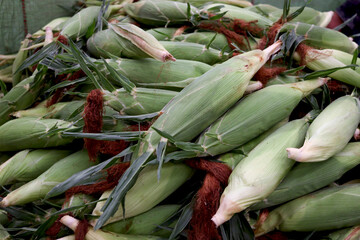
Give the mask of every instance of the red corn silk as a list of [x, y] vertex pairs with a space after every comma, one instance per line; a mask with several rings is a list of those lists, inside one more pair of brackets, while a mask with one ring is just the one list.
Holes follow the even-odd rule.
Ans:
[[85, 240], [85, 237], [88, 231], [89, 225], [88, 221], [85, 219], [83, 220], [81, 220], [75, 230], [75, 240]]
[[284, 67], [278, 67], [270, 68], [262, 66], [254, 76], [253, 79], [257, 81], [259, 81], [263, 84], [266, 85], [268, 81], [286, 70], [286, 68]]
[[[103, 115], [103, 93], [98, 89], [94, 89], [88, 94], [86, 103], [85, 105], [83, 117], [84, 121], [84, 125], [83, 132], [86, 133], [100, 133], [102, 129], [103, 123], [102, 117]], [[85, 138], [84, 140], [85, 144], [85, 148], [88, 150], [88, 154], [91, 161], [95, 161], [101, 147], [101, 141]]]
[[267, 234], [256, 238], [256, 240], [288, 240], [288, 237], [283, 233], [278, 231], [274, 231], [272, 232], [271, 232]]
[[273, 44], [275, 40], [275, 38], [278, 32], [283, 25], [284, 23], [281, 17], [280, 19], [271, 26], [267, 32], [267, 34], [261, 38], [259, 43], [258, 48], [259, 49], [263, 50], [264, 49], [269, 45]]
[[124, 163], [119, 163], [107, 169], [106, 168], [107, 174], [106, 180], [101, 181], [97, 183], [86, 185], [76, 186], [71, 188], [66, 191], [65, 196], [65, 202], [69, 201], [72, 195], [79, 193], [81, 193], [89, 195], [97, 195], [101, 194], [105, 191], [114, 188], [117, 184], [119, 180], [122, 175], [130, 165], [130, 164], [131, 163], [128, 162]]
[[63, 44], [65, 45], [69, 45], [68, 42], [68, 41], [67, 37], [63, 35], [59, 35], [57, 40]]
[[224, 164], [217, 162], [213, 162], [202, 159], [198, 160], [189, 160], [185, 161], [186, 164], [193, 168], [205, 171], [207, 172], [202, 186], [199, 190], [197, 194], [192, 217], [188, 234], [188, 239], [193, 240], [220, 240], [221, 237], [214, 223], [211, 219], [218, 209], [221, 195], [225, 186], [227, 185], [228, 179], [231, 173], [231, 169]]
[[45, 234], [51, 238], [49, 239], [56, 239], [57, 234], [58, 234], [63, 226], [63, 225], [60, 221], [61, 218], [66, 215], [71, 215], [72, 217], [72, 214], [68, 212], [69, 213], [66, 213], [60, 214], [56, 220], [50, 228], [49, 227], [45, 233]]

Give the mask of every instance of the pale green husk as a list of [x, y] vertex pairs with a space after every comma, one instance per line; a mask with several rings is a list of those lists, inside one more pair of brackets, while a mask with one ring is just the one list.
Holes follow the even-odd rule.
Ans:
[[358, 240], [360, 237], [360, 225], [340, 230], [334, 232], [329, 234], [328, 237], [329, 238], [324, 238], [324, 240], [326, 239], [333, 240]]

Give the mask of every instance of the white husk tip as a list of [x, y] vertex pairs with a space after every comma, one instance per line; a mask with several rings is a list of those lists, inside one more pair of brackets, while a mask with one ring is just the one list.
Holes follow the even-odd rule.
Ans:
[[215, 214], [211, 219], [215, 224], [217, 229], [217, 227], [218, 227], [228, 220], [229, 219], [224, 218], [224, 216], [219, 214]]
[[356, 141], [360, 140], [360, 130], [358, 127], [355, 131], [354, 136], [354, 138]]
[[163, 62], [170, 61], [176, 61], [176, 57], [175, 59], [170, 53], [165, 53], [163, 56], [162, 60]]
[[300, 149], [298, 148], [288, 148], [286, 149], [288, 156], [288, 158], [292, 159], [296, 161], [302, 162], [303, 160], [303, 156], [301, 148]]
[[273, 54], [277, 52], [281, 49], [282, 42], [283, 41], [279, 40], [277, 41], [268, 47], [263, 50], [263, 51], [267, 57], [268, 58]]
[[68, 215], [66, 215], [60, 219], [60, 222], [74, 231], [75, 231], [79, 223], [79, 220], [76, 219]]
[[6, 197], [5, 198], [4, 197], [0, 203], [0, 207], [8, 207], [9, 206], [9, 202]]
[[255, 81], [257, 82], [248, 85], [245, 91], [245, 94], [248, 94], [260, 89], [264, 87], [264, 85], [259, 81]]

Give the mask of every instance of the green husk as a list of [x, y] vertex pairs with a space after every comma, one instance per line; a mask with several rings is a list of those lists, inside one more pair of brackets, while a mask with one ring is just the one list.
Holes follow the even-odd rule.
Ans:
[[[95, 24], [96, 22], [101, 8], [97, 6], [92, 6], [90, 7], [84, 8], [69, 19], [65, 22], [61, 31], [60, 34], [68, 37], [74, 40], [78, 39], [86, 34], [91, 25]], [[106, 12], [103, 18], [107, 18], [112, 10], [112, 9], [111, 5], [108, 10]]]
[[324, 240], [326, 239], [331, 240], [356, 240], [360, 238], [360, 225], [340, 230], [330, 233], [327, 238], [324, 238]]
[[21, 48], [26, 48], [29, 44], [30, 43], [29, 39], [24, 39], [23, 43], [22, 43], [20, 48], [12, 65], [12, 85], [15, 86], [22, 80], [22, 72], [20, 71], [16, 73], [17, 69], [21, 66], [26, 59], [28, 54], [28, 50], [24, 50]]
[[46, 148], [59, 146], [67, 144], [72, 142], [73, 138], [69, 137], [63, 137], [58, 133], [48, 136], [43, 136], [46, 134], [53, 128], [66, 128], [70, 127], [71, 122], [66, 122], [61, 120], [53, 119], [22, 118], [18, 119], [15, 119], [8, 122], [1, 126], [0, 127], [0, 151], [16, 151], [31, 148]]
[[[218, 3], [222, 3], [231, 5], [239, 7], [247, 7], [252, 6], [252, 3], [250, 1], [244, 0], [214, 0], [210, 2]], [[192, 5], [198, 7], [199, 7], [209, 2], [208, 0], [175, 0], [177, 1], [184, 2], [188, 2]]]
[[153, 28], [146, 31], [147, 32], [154, 36], [157, 40], [162, 41], [167, 40], [171, 40], [173, 37], [175, 33], [178, 29], [179, 28], [165, 28], [161, 27], [163, 28]]
[[270, 212], [263, 222], [259, 223], [255, 231], [255, 235], [259, 236], [275, 229], [286, 232], [291, 231], [317, 231], [338, 229], [346, 227], [349, 227], [360, 224], [360, 210], [359, 206], [360, 190], [360, 184], [351, 184], [342, 186], [328, 188], [302, 197], [294, 200], [283, 205]]
[[92, 211], [95, 206], [95, 204], [88, 205], [84, 205], [96, 200], [96, 198], [92, 196], [80, 193], [73, 195], [63, 203], [62, 209], [65, 209], [73, 207], [83, 206], [82, 208], [78, 208], [73, 210], [71, 210], [72, 215], [83, 219], [86, 215], [91, 214]]
[[16, 205], [23, 205], [30, 202], [37, 200], [43, 199], [50, 190], [58, 184], [64, 181], [71, 176], [76, 173], [83, 170], [88, 168], [94, 165], [94, 162], [89, 161], [88, 152], [83, 150], [72, 154], [62, 159], [54, 164], [50, 168], [35, 179], [29, 182], [17, 189], [9, 193], [0, 203], [1, 206], [6, 207]]
[[52, 20], [47, 24], [40, 29], [42, 30], [39, 30], [31, 35], [34, 36], [41, 36], [45, 35], [45, 33], [46, 27], [50, 27], [52, 30], [53, 31], [61, 31], [61, 28], [62, 30], [64, 24], [71, 18], [69, 17], [61, 17]]
[[[133, 60], [134, 59], [125, 59], [107, 60], [108, 64], [114, 68], [118, 72], [126, 76], [131, 81], [138, 86], [156, 88], [183, 88], [192, 82], [196, 77], [200, 76], [212, 68], [211, 66], [200, 62], [180, 59], [174, 62], [169, 62], [163, 63], [150, 58]], [[109, 80], [114, 80], [107, 70], [103, 63], [97, 62], [102, 66], [100, 69]]]
[[[346, 65], [348, 65], [352, 64], [353, 55], [339, 50], [333, 49], [324, 49], [323, 52], [328, 52], [329, 56], [330, 55], [341, 62]], [[360, 65], [360, 58], [357, 57], [356, 60], [355, 64]], [[360, 67], [355, 67], [355, 71], [360, 74]]]
[[54, 164], [61, 159], [65, 157], [72, 152], [68, 150], [46, 150], [40, 149], [31, 151], [29, 150], [24, 150], [16, 154], [0, 166], [0, 185], [5, 185], [17, 182], [25, 182], [30, 181], [36, 178], [48, 169]]
[[282, 84], [295, 83], [299, 81], [299, 77], [295, 76], [287, 75], [277, 75], [277, 76], [271, 79], [267, 82], [266, 87], [273, 85], [280, 84]]
[[36, 76], [35, 72], [33, 75], [23, 80], [10, 90], [5, 96], [0, 99], [0, 126], [6, 122], [10, 119], [10, 114], [15, 111], [25, 109], [31, 106], [36, 100], [43, 88], [44, 79], [43, 77], [39, 79], [35, 82]]
[[210, 47], [208, 48], [204, 45], [195, 43], [187, 42], [160, 41], [163, 46], [177, 59], [183, 59], [197, 61], [205, 63], [211, 65], [221, 62], [223, 62], [229, 58], [229, 54], [220, 52], [222, 50], [217, 50]]
[[255, 210], [278, 205], [302, 196], [311, 192], [317, 190], [330, 184], [338, 179], [346, 172], [360, 164], [360, 143], [356, 142], [348, 144], [342, 151], [326, 161], [313, 163], [300, 163], [294, 167], [275, 190], [274, 192], [261, 202], [251, 207], [251, 209]]
[[0, 225], [0, 239], [3, 240], [10, 240], [12, 237], [11, 236], [7, 231], [1, 223]]
[[221, 51], [222, 50], [226, 52], [230, 52], [232, 49], [228, 46], [228, 42], [225, 36], [225, 35], [219, 33], [211, 32], [193, 32], [195, 33], [182, 34], [174, 37], [175, 42], [176, 41], [189, 42], [201, 44], [208, 46], [210, 43], [210, 47]]
[[0, 69], [0, 80], [6, 83], [12, 83], [12, 65], [10, 65], [4, 68]]
[[[188, 18], [187, 13], [188, 7], [186, 3], [175, 2], [171, 1], [157, 0], [144, 0], [125, 5], [124, 10], [125, 8], [126, 13], [139, 22], [147, 25], [156, 26], [162, 27], [170, 25], [180, 25], [184, 24], [188, 22]], [[191, 14], [193, 14], [198, 10], [194, 7], [191, 6]]]
[[282, 28], [280, 29], [279, 33], [286, 32], [290, 30], [294, 30], [297, 35], [301, 35], [305, 36], [305, 43], [311, 46], [323, 49], [325, 48], [334, 49], [350, 53], [353, 53], [358, 46], [358, 45], [345, 35], [338, 31], [331, 29], [317, 26], [305, 23], [300, 22], [292, 23], [289, 22], [284, 24]]
[[293, 110], [303, 98], [309, 94], [315, 89], [325, 83], [327, 79], [319, 78], [320, 79], [287, 84], [273, 85], [260, 90], [249, 95], [243, 99], [209, 127], [200, 137], [198, 142], [204, 148], [204, 152], [212, 156], [227, 152], [251, 140], [270, 128], [283, 119], [289, 116]]
[[138, 115], [157, 112], [161, 110], [170, 100], [178, 94], [178, 92], [174, 91], [158, 89], [142, 88], [136, 88], [130, 93], [123, 89], [118, 89], [114, 92], [104, 91], [103, 100], [104, 98], [104, 104], [123, 114], [132, 115]]
[[[151, 236], [144, 236], [130, 235], [118, 234], [107, 232], [101, 231], [103, 230], [98, 230], [94, 231], [92, 227], [89, 227], [86, 234], [85, 238], [88, 240], [159, 240], [162, 238]], [[62, 223], [66, 226], [75, 231], [80, 221], [70, 216], [66, 215], [66, 216], [62, 217], [60, 221]]]
[[177, 211], [178, 211], [181, 205], [161, 205], [153, 208], [146, 212], [136, 216], [126, 219], [115, 222], [107, 225], [102, 228], [104, 231], [108, 231], [121, 234], [146, 235], [158, 235], [156, 230], [159, 230], [158, 227]]
[[240, 161], [229, 177], [228, 185], [225, 189], [220, 200], [220, 205], [216, 213], [211, 220], [218, 226], [230, 219], [235, 213], [240, 212], [247, 208], [253, 204], [262, 200], [272, 193], [277, 186], [290, 170], [295, 162], [288, 158], [285, 149], [290, 146], [300, 146], [303, 142], [309, 124], [306, 116], [305, 118], [291, 121], [278, 129], [266, 138], [251, 151], [247, 157]]
[[[191, 177], [194, 171], [184, 164], [165, 163], [161, 169], [161, 177], [159, 181], [157, 170], [158, 166], [154, 165], [150, 165], [144, 168], [144, 169], [139, 175], [134, 186], [128, 191], [125, 200], [125, 214], [124, 216], [122, 207], [119, 207], [115, 214], [108, 220], [106, 224], [129, 218], [143, 213], [151, 209], [158, 204], [183, 184]], [[92, 214], [99, 217], [102, 213], [101, 209], [104, 205], [104, 202], [98, 202]], [[104, 192], [100, 198], [101, 199], [109, 197], [111, 190], [109, 190]], [[93, 226], [96, 222], [95, 220], [92, 224]]]
[[[17, 118], [28, 117], [37, 117], [41, 118], [44, 117], [49, 118], [53, 118], [54, 114], [55, 114], [60, 111], [70, 103], [66, 102], [58, 102], [60, 103], [55, 103], [54, 105], [47, 107], [43, 104], [41, 105], [37, 105], [36, 107], [18, 111], [11, 114], [13, 116]], [[77, 101], [74, 101], [74, 105], [77, 106]], [[63, 118], [59, 118], [57, 119], [61, 119]], [[71, 104], [73, 103], [72, 101]]]
[[300, 162], [313, 162], [324, 161], [343, 150], [353, 136], [357, 127], [360, 122], [360, 103], [357, 98], [350, 96], [344, 96], [337, 99], [327, 106], [311, 124], [307, 133], [304, 145], [300, 148], [290, 148], [286, 149], [290, 158]]

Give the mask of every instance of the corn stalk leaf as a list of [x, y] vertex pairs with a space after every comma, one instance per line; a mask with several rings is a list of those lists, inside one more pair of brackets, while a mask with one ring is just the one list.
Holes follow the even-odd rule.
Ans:
[[185, 206], [182, 210], [182, 212], [169, 238], [169, 240], [175, 239], [185, 228], [189, 223], [192, 217], [194, 201], [196, 200], [192, 200], [190, 203]]
[[287, 15], [286, 21], [290, 21], [294, 19], [301, 14], [307, 5], [307, 4], [311, 2], [313, 0], [307, 0], [304, 4], [304, 5], [299, 8], [291, 14], [288, 17]]
[[321, 77], [325, 77], [332, 73], [333, 73], [339, 70], [354, 67], [358, 67], [358, 65], [352, 64], [351, 65], [343, 66], [344, 67], [339, 67], [323, 70], [314, 71], [314, 72], [306, 74], [302, 76], [299, 76], [305, 80], [313, 79], [316, 78]]
[[6, 84], [2, 81], [0, 79], [0, 89], [3, 94], [6, 95], [8, 91], [7, 90]]
[[139, 139], [139, 137], [143, 132], [132, 131], [130, 132], [119, 132], [99, 133], [92, 133], [72, 132], [62, 132], [61, 135], [64, 136], [79, 138], [86, 138], [100, 140], [114, 141], [118, 140], [135, 141]]
[[301, 66], [298, 66], [300, 67], [290, 69], [285, 71], [279, 74], [282, 75], [286, 75], [295, 73], [304, 69], [305, 67], [305, 65]]
[[15, 72], [14, 74], [15, 74], [27, 68], [36, 64], [43, 59], [48, 56], [53, 56], [57, 53], [59, 48], [57, 44], [56, 46], [56, 42], [53, 42], [42, 48], [38, 51], [26, 59], [19, 67]]
[[59, 195], [63, 193], [72, 187], [80, 185], [84, 185], [95, 182], [104, 176], [102, 170], [111, 166], [116, 163], [116, 161], [120, 158], [132, 153], [134, 151], [133, 147], [128, 147], [120, 153], [113, 157], [95, 166], [93, 166], [80, 172], [73, 175], [65, 181], [57, 185], [46, 195], [45, 199]]
[[283, 7], [283, 12], [282, 16], [283, 22], [286, 22], [287, 17], [290, 11], [291, 0], [284, 0]]
[[334, 30], [335, 30], [339, 31], [351, 22], [357, 17], [357, 13], [355, 13], [352, 17], [348, 19], [334, 28]]
[[147, 119], [151, 119], [160, 115], [160, 112], [156, 112], [154, 113], [145, 114], [139, 115], [124, 115], [116, 114], [112, 116], [116, 119], [124, 119], [138, 121], [142, 121]]
[[175, 151], [170, 153], [165, 156], [164, 162], [168, 162], [172, 160], [180, 160], [193, 158], [197, 157], [197, 152], [191, 151]]
[[234, 240], [251, 240], [255, 239], [253, 231], [251, 227], [246, 219], [242, 213], [238, 213], [240, 214], [235, 214], [228, 222], [220, 226], [222, 237], [223, 235], [223, 239]]
[[136, 85], [130, 81], [127, 77], [122, 74], [114, 69], [114, 68], [107, 63], [105, 59], [103, 59], [103, 61], [107, 69], [110, 73], [113, 78], [118, 82], [119, 82], [122, 87], [129, 93], [131, 94], [134, 89], [135, 87], [136, 89]]
[[160, 142], [157, 146], [156, 150], [158, 166], [157, 174], [158, 182], [160, 181], [161, 173], [161, 169], [164, 161], [165, 151], [166, 153], [166, 148], [168, 140], [163, 138], [162, 138]]
[[125, 212], [125, 208], [124, 204], [125, 196], [128, 191], [135, 183], [137, 177], [143, 168], [145, 163], [146, 163], [152, 154], [152, 150], [151, 152], [146, 152], [136, 159], [124, 173], [121, 177], [117, 186], [113, 190], [101, 210], [103, 213], [98, 220], [94, 228], [96, 230], [102, 227], [108, 220], [112, 216], [116, 213], [121, 203], [123, 208], [123, 212]]
[[47, 93], [48, 93], [53, 91], [59, 88], [62, 88], [70, 86], [78, 83], [82, 83], [86, 82], [87, 78], [88, 77], [84, 77], [82, 78], [81, 78], [74, 80], [69, 81], [69, 80], [61, 82], [51, 87], [44, 92]]
[[[351, 64], [356, 64], [357, 63], [357, 59], [359, 54], [359, 48], [356, 48], [356, 49], [353, 54], [353, 58], [352, 59]], [[355, 67], [351, 68], [354, 70], [357, 68]]]

